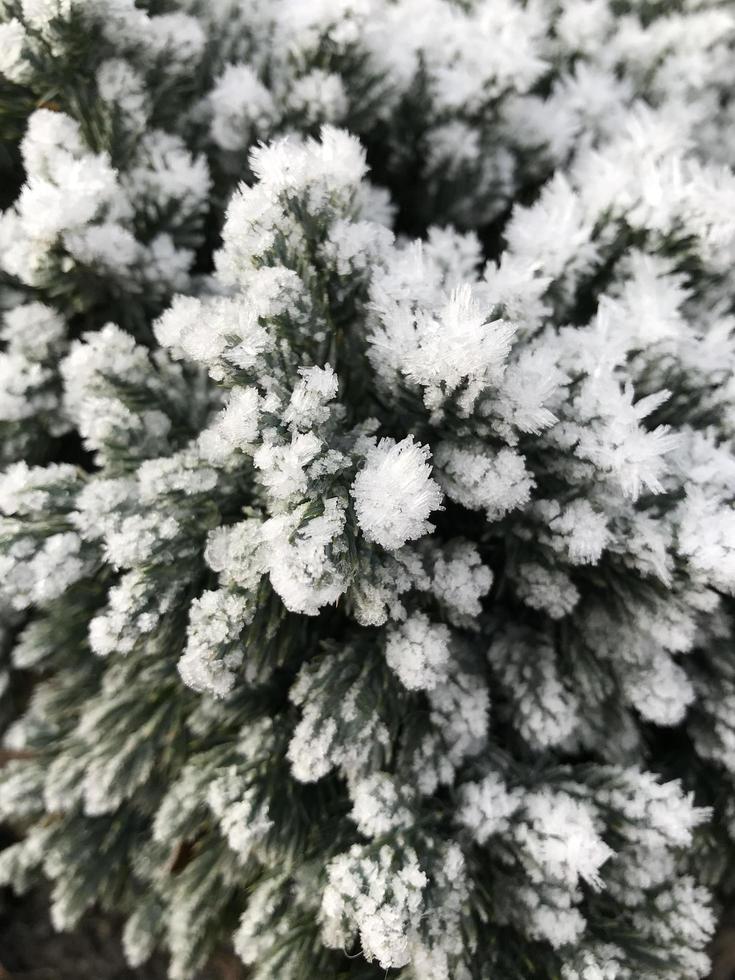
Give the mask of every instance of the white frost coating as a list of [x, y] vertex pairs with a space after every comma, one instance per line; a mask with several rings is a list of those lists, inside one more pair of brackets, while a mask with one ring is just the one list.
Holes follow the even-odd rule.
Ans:
[[590, 564], [598, 562], [603, 551], [610, 539], [605, 515], [595, 511], [587, 500], [575, 500], [560, 511], [548, 513], [548, 522], [552, 537], [552, 546], [566, 554], [571, 564]]
[[572, 889], [582, 879], [594, 888], [601, 888], [600, 868], [614, 854], [599, 836], [595, 827], [594, 811], [588, 804], [575, 800], [564, 792], [537, 791], [528, 794], [523, 798], [524, 815], [514, 828], [514, 835], [522, 849], [530, 858], [529, 874], [532, 881], [540, 882], [547, 880]]
[[528, 502], [535, 480], [526, 469], [523, 456], [508, 448], [503, 448], [493, 457], [478, 448], [477, 451], [457, 447], [441, 442], [435, 449], [435, 462], [437, 478], [449, 497], [472, 509], [485, 509], [489, 521], [497, 520], [508, 512]]
[[259, 799], [257, 787], [251, 785], [246, 775], [242, 775], [234, 765], [223, 771], [219, 770], [218, 776], [207, 787], [207, 803], [219, 822], [220, 827], [230, 847], [242, 861], [247, 860], [253, 850], [267, 835], [274, 825], [269, 816], [268, 804]]
[[345, 574], [338, 561], [341, 549], [340, 537], [346, 520], [342, 502], [335, 498], [324, 501], [322, 514], [304, 520], [306, 504], [288, 514], [271, 518], [263, 526], [264, 559], [273, 587], [289, 610], [315, 616], [323, 606], [336, 602], [347, 586]]
[[458, 821], [470, 830], [479, 844], [483, 845], [492, 835], [507, 833], [511, 826], [511, 820], [522, 804], [523, 793], [518, 790], [509, 791], [501, 778], [492, 772], [478, 783], [468, 783], [461, 787], [461, 801], [457, 816]]
[[691, 488], [680, 508], [681, 520], [679, 531], [679, 545], [682, 552], [687, 556], [698, 576], [715, 586], [731, 593], [735, 593], [735, 511], [731, 504], [725, 504], [713, 497], [707, 500], [707, 495], [698, 488]]
[[354, 208], [357, 189], [366, 171], [365, 154], [358, 140], [345, 132], [329, 126], [323, 126], [320, 141], [309, 139], [303, 142], [284, 139], [256, 147], [250, 153], [250, 165], [258, 181], [252, 188], [242, 184], [229, 203], [223, 235], [224, 246], [218, 257], [218, 268], [223, 281], [242, 285], [248, 282], [259, 263], [254, 263], [253, 258], [269, 253], [280, 234], [298, 239], [302, 232], [297, 221], [285, 210], [288, 196], [300, 196], [308, 213], [338, 216], [344, 211]]
[[330, 365], [326, 364], [324, 368], [315, 367], [299, 369], [300, 380], [294, 389], [288, 406], [284, 415], [284, 421], [291, 427], [298, 430], [306, 430], [328, 419], [330, 412], [328, 405], [337, 395], [338, 379]]
[[554, 619], [561, 619], [575, 608], [580, 598], [579, 592], [570, 577], [560, 568], [549, 567], [533, 562], [527, 562], [519, 565], [516, 571], [515, 582], [518, 593], [529, 608], [543, 610]]
[[441, 490], [431, 478], [431, 469], [428, 463], [430, 453], [427, 447], [416, 444], [411, 436], [398, 443], [386, 437], [368, 450], [365, 465], [356, 476], [351, 489], [358, 521], [365, 536], [388, 550], [396, 550], [408, 541], [421, 536], [431, 530], [432, 526], [427, 519], [433, 510], [440, 509], [442, 498]]
[[411, 690], [432, 689], [445, 678], [450, 657], [450, 631], [444, 624], [432, 624], [424, 613], [415, 613], [405, 621], [390, 631], [386, 641], [385, 654], [387, 663], [406, 687]]
[[260, 399], [257, 390], [253, 388], [236, 388], [229, 395], [226, 406], [218, 415], [211, 426], [199, 435], [199, 446], [205, 459], [216, 465], [223, 463], [234, 453], [247, 451], [255, 444], [259, 431], [259, 417]]
[[242, 664], [243, 652], [238, 647], [237, 640], [243, 628], [253, 615], [246, 597], [220, 590], [204, 593], [192, 603], [185, 651], [179, 661], [178, 668], [184, 682], [195, 690], [209, 692], [221, 698], [231, 691], [235, 682], [235, 670]]
[[445, 553], [438, 556], [434, 565], [431, 588], [434, 593], [452, 612], [461, 617], [475, 617], [481, 612], [481, 599], [489, 592], [493, 579], [492, 571], [482, 563], [480, 555], [475, 547], [468, 542], [459, 542], [452, 546], [447, 547]]
[[236, 587], [248, 592], [256, 587], [264, 570], [262, 555], [262, 522], [255, 518], [230, 525], [218, 527], [208, 534], [204, 557], [210, 568], [218, 574], [223, 585]]
[[24, 19], [37, 28], [41, 29], [49, 24], [54, 17], [64, 17], [68, 15], [72, 8], [74, 0], [23, 0], [21, 5]]
[[425, 402], [429, 408], [439, 407], [449, 394], [464, 385], [459, 401], [462, 412], [468, 412], [482, 390], [500, 379], [515, 327], [499, 319], [488, 322], [487, 313], [474, 296], [470, 285], [464, 284], [454, 290], [448, 300], [434, 309], [412, 313], [409, 304], [389, 304], [379, 298], [377, 304], [383, 324], [370, 339], [374, 349], [370, 356], [377, 362], [388, 361], [410, 381], [423, 387]]
[[130, 66], [126, 60], [119, 58], [112, 58], [103, 62], [98, 69], [96, 79], [99, 92], [105, 101], [114, 102], [128, 118], [127, 122], [137, 129], [141, 129], [147, 124], [148, 104], [144, 78]]
[[5, 75], [11, 82], [22, 83], [24, 77], [28, 73], [23, 61], [22, 56], [26, 33], [25, 29], [18, 19], [13, 17], [6, 22], [0, 25], [0, 74]]
[[407, 791], [397, 785], [395, 780], [387, 774], [378, 772], [357, 781], [350, 788], [350, 795], [353, 802], [353, 807], [350, 815], [362, 835], [371, 838], [380, 838], [399, 828], [409, 826], [412, 818], [411, 811], [406, 805]]
[[253, 134], [268, 126], [275, 114], [275, 107], [271, 95], [258, 78], [252, 67], [246, 64], [231, 64], [226, 66], [209, 96], [212, 111], [211, 130], [212, 137], [219, 146], [228, 151], [240, 150], [251, 143]]
[[121, 521], [119, 526], [107, 533], [105, 541], [105, 555], [111, 565], [116, 568], [128, 568], [145, 563], [154, 556], [160, 560], [165, 551], [167, 543], [174, 539], [180, 530], [180, 526], [174, 517], [163, 517], [155, 511], [146, 515], [132, 515]]
[[323, 894], [320, 913], [324, 940], [328, 946], [339, 948], [347, 945], [356, 931], [359, 935], [363, 953], [368, 960], [376, 960], [382, 969], [399, 968], [410, 963], [408, 937], [421, 907], [423, 890], [427, 883], [427, 877], [421, 869], [415, 854], [408, 847], [400, 858], [386, 845], [373, 858], [356, 845], [350, 851], [332, 860], [327, 867], [328, 883]]
[[695, 690], [684, 669], [680, 666], [664, 651], [655, 651], [649, 663], [637, 669], [631, 669], [625, 681], [625, 688], [631, 703], [645, 719], [659, 725], [666, 726], [676, 725], [684, 719], [688, 707], [695, 700]]
[[303, 496], [308, 486], [308, 476], [305, 469], [315, 458], [322, 448], [322, 441], [311, 432], [306, 433], [294, 433], [289, 444], [281, 445], [265, 442], [258, 448], [253, 457], [254, 464], [259, 471], [262, 480], [275, 501], [286, 501]]

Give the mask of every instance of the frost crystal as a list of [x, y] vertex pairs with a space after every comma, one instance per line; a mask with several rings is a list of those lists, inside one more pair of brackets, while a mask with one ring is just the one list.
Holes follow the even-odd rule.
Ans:
[[427, 519], [430, 514], [441, 506], [442, 496], [440, 489], [431, 478], [431, 470], [428, 464], [430, 453], [427, 447], [418, 445], [409, 437], [399, 443], [386, 438], [368, 449], [364, 468], [358, 472], [351, 489], [358, 521], [366, 537], [389, 550], [396, 550], [408, 541], [419, 537], [432, 528]]
[[424, 614], [418, 612], [388, 634], [385, 653], [387, 663], [408, 689], [432, 689], [445, 677], [450, 654], [449, 643], [451, 634], [445, 625], [432, 624]]

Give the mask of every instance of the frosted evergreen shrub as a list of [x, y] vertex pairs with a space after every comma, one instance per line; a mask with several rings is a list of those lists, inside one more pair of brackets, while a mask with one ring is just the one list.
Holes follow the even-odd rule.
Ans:
[[95, 902], [125, 919], [123, 942], [131, 965], [168, 950], [172, 980], [190, 980], [217, 948], [231, 943], [255, 980], [397, 977], [406, 980], [693, 980], [705, 976], [717, 913], [732, 899], [735, 754], [735, 659], [732, 646], [735, 579], [735, 177], [733, 171], [735, 9], [715, 0], [155, 0], [1, 0], [0, 115], [6, 209], [0, 217], [3, 351], [0, 355], [0, 643], [5, 721], [0, 813], [22, 836], [0, 854], [0, 881], [20, 890], [50, 880], [55, 927], [70, 929]]

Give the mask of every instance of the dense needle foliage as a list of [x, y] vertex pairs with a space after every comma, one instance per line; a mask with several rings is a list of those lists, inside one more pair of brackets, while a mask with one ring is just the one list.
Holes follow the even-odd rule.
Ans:
[[0, 813], [21, 839], [0, 853], [0, 881], [19, 891], [50, 880], [53, 924], [67, 930], [95, 903], [125, 917], [124, 948], [132, 965], [167, 950], [172, 980], [189, 980], [219, 946], [231, 943], [255, 980], [382, 980], [695, 980], [709, 972], [707, 950], [719, 909], [732, 899], [735, 751], [735, 658], [732, 651], [735, 578], [735, 177], [733, 170], [735, 15], [731, 2], [688, 0], [0, 0], [0, 623], [2, 754]]

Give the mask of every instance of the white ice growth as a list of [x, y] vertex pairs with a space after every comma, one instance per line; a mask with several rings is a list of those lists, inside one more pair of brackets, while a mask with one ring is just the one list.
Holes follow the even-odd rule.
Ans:
[[[518, 628], [510, 627], [494, 636], [488, 652], [488, 658], [513, 705], [514, 722], [523, 738], [532, 746], [542, 749], [563, 744], [579, 728], [581, 720], [581, 704], [574, 690], [567, 687], [553, 646], [546, 637]], [[556, 610], [552, 607], [549, 614], [554, 616]]]
[[[75, 466], [67, 464], [52, 464], [46, 467], [28, 467], [26, 463], [20, 462], [8, 467], [0, 477], [0, 538], [3, 542], [3, 549], [0, 553], [0, 593], [13, 608], [23, 610], [34, 604], [41, 605], [59, 597], [73, 584], [91, 571], [93, 563], [70, 519], [76, 496], [83, 484], [82, 476]], [[48, 521], [48, 510], [55, 511], [56, 521]]]
[[386, 437], [368, 449], [364, 466], [355, 477], [351, 490], [358, 522], [365, 536], [388, 550], [397, 550], [408, 541], [421, 536], [433, 528], [428, 519], [432, 511], [441, 508], [442, 492], [431, 478], [431, 469], [428, 463], [430, 456], [429, 449], [414, 442], [411, 436], [398, 443]]
[[272, 96], [259, 79], [253, 68], [247, 64], [231, 64], [226, 66], [222, 74], [216, 82], [209, 96], [212, 111], [211, 132], [213, 140], [224, 150], [235, 151], [252, 144], [254, 135], [268, 127], [273, 120], [276, 111]]
[[236, 671], [243, 661], [243, 652], [237, 642], [241, 632], [252, 616], [252, 609], [247, 597], [221, 590], [205, 592], [192, 603], [185, 651], [179, 661], [178, 668], [185, 684], [195, 690], [207, 692], [222, 698], [231, 691], [235, 683]]
[[181, 529], [177, 519], [151, 511], [145, 514], [135, 514], [124, 518], [121, 523], [105, 535], [105, 557], [114, 568], [130, 568], [142, 565], [154, 557], [159, 561], [164, 561], [167, 555], [173, 560], [173, 555], [168, 544], [177, 537]]
[[139, 143], [134, 163], [122, 179], [123, 188], [135, 203], [136, 211], [152, 219], [158, 208], [176, 209], [180, 220], [191, 220], [192, 216], [206, 208], [210, 187], [209, 171], [204, 157], [192, 155], [181, 138], [159, 130], [149, 130]]
[[221, 583], [226, 586], [238, 588], [244, 591], [249, 591], [257, 587], [264, 571], [261, 547], [262, 543], [262, 522], [255, 518], [228, 525], [220, 526], [209, 533], [204, 554], [205, 560], [211, 569], [219, 574]]
[[522, 804], [523, 795], [520, 790], [509, 790], [503, 780], [496, 773], [491, 773], [479, 782], [463, 784], [460, 793], [460, 804], [457, 814], [458, 822], [469, 829], [478, 843], [483, 846], [492, 835], [506, 835], [511, 827], [511, 820]]
[[[55, 241], [67, 234], [77, 233], [105, 212], [122, 214], [126, 209], [108, 154], [93, 154], [84, 148], [78, 124], [68, 116], [45, 109], [38, 109], [30, 116], [28, 129], [22, 143], [24, 163], [30, 175], [13, 208], [3, 213], [0, 222], [6, 230], [8, 240], [0, 246], [0, 261], [6, 270], [28, 284], [36, 285], [49, 251]], [[0, 244], [7, 236], [0, 230]]]
[[509, 448], [503, 448], [495, 455], [490, 455], [479, 446], [475, 449], [463, 448], [444, 442], [437, 444], [434, 455], [437, 479], [447, 494], [454, 500], [471, 509], [485, 509], [489, 521], [497, 520], [509, 512], [528, 503], [535, 480], [527, 470], [523, 456]]
[[618, 980], [622, 975], [622, 960], [624, 956], [623, 951], [613, 945], [597, 945], [592, 949], [586, 949], [575, 959], [574, 963], [567, 963], [562, 968], [562, 980]]
[[369, 961], [376, 960], [382, 969], [404, 967], [410, 962], [408, 937], [420, 912], [423, 890], [429, 881], [420, 867], [416, 855], [406, 847], [400, 857], [386, 845], [375, 853], [355, 845], [348, 852], [333, 859], [327, 866], [328, 883], [323, 894], [320, 914], [324, 941], [329, 947], [346, 948], [356, 932], [359, 936], [363, 954]]
[[240, 773], [237, 766], [232, 766], [223, 771], [218, 769], [218, 775], [207, 787], [207, 803], [217, 819], [230, 847], [243, 862], [249, 858], [253, 850], [268, 834], [274, 825], [269, 815], [268, 803], [259, 797], [257, 786], [250, 785], [249, 780]]
[[[141, 136], [124, 172], [114, 169], [109, 152], [93, 152], [86, 146], [82, 127], [70, 115], [43, 107], [33, 112], [21, 146], [27, 179], [14, 205], [0, 216], [0, 262], [6, 271], [30, 285], [44, 285], [48, 276], [70, 273], [78, 265], [91, 272], [134, 285], [137, 293], [143, 284], [157, 293], [186, 287], [193, 252], [178, 241], [179, 231], [187, 228], [190, 235], [192, 219], [202, 216], [209, 188], [209, 171], [203, 157], [192, 157], [179, 137], [156, 130]], [[145, 127], [147, 107], [144, 79], [122, 59], [110, 59], [102, 64], [97, 75], [101, 99], [107, 98], [124, 117], [124, 124], [137, 134]], [[155, 235], [140, 235], [139, 222], [154, 219], [160, 228]]]
[[322, 607], [336, 602], [347, 586], [346, 574], [341, 561], [343, 547], [341, 536], [346, 520], [344, 505], [338, 498], [330, 498], [323, 501], [322, 513], [307, 517], [308, 504], [301, 505], [289, 513], [270, 518], [263, 526], [264, 560], [273, 587], [289, 610], [308, 615], [317, 615]]
[[329, 403], [333, 401], [337, 395], [339, 381], [331, 365], [327, 364], [323, 367], [299, 368], [299, 374], [301, 379], [292, 392], [289, 404], [284, 414], [284, 422], [295, 430], [307, 430], [328, 420], [330, 415]]
[[[20, 423], [34, 421], [52, 435], [59, 435], [68, 428], [69, 422], [60, 410], [61, 395], [54, 365], [66, 342], [64, 320], [52, 309], [38, 301], [16, 306], [5, 313], [0, 336], [7, 346], [0, 354], [0, 423]], [[37, 430], [33, 427], [26, 438], [21, 440], [14, 454], [16, 459], [38, 436]], [[13, 438], [9, 436], [6, 451], [13, 452]]]
[[255, 444], [259, 433], [259, 421], [260, 399], [257, 389], [237, 387], [230, 392], [225, 406], [207, 429], [203, 430], [198, 439], [199, 447], [204, 457], [214, 465], [225, 463], [233, 454], [250, 451]]
[[65, 324], [60, 315], [52, 308], [39, 302], [32, 302], [16, 306], [4, 313], [4, 322], [0, 335], [7, 344], [9, 350], [33, 360], [43, 360], [58, 349], [65, 337]]
[[[74, 421], [88, 449], [95, 451], [98, 459], [104, 460], [108, 445], [113, 442], [117, 448], [135, 441], [140, 454], [153, 455], [168, 448], [167, 436], [171, 427], [171, 419], [155, 403], [161, 402], [166, 388], [165, 380], [155, 374], [148, 350], [135, 342], [132, 337], [111, 322], [98, 331], [85, 334], [81, 341], [73, 342], [69, 353], [59, 366], [64, 385], [64, 404], [67, 413]], [[122, 389], [147, 389], [151, 405], [137, 409], [129, 406], [110, 382], [119, 382]]]
[[695, 699], [695, 690], [685, 670], [664, 651], [653, 648], [648, 663], [631, 668], [624, 680], [624, 689], [631, 704], [647, 720], [662, 726], [671, 726], [679, 724], [684, 718], [688, 708]]
[[685, 846], [691, 843], [694, 829], [708, 819], [710, 812], [707, 808], [695, 806], [693, 792], [686, 793], [678, 781], [661, 782], [655, 774], [632, 768], [611, 771], [611, 779], [596, 795], [597, 801], [625, 818], [619, 829], [632, 845], [644, 847], [649, 849], [664, 847], [672, 848]]
[[295, 245], [304, 233], [299, 223], [287, 210], [288, 199], [298, 197], [308, 213], [332, 216], [333, 220], [356, 210], [356, 194], [366, 170], [364, 151], [357, 139], [330, 126], [323, 126], [320, 141], [309, 139], [303, 142], [285, 139], [255, 148], [250, 154], [250, 165], [258, 181], [252, 188], [242, 184], [230, 202], [223, 232], [224, 246], [218, 257], [218, 269], [223, 281], [242, 286], [251, 280], [254, 269], [261, 264], [257, 259], [270, 253], [280, 235]]
[[26, 30], [17, 18], [13, 17], [0, 25], [0, 73], [13, 82], [22, 83], [29, 70], [23, 59], [23, 50], [26, 39]]
[[691, 487], [679, 510], [678, 542], [680, 551], [689, 561], [696, 575], [714, 587], [730, 593], [735, 593], [735, 511], [731, 502], [723, 503], [713, 495], [708, 496], [700, 487]]
[[523, 562], [515, 569], [514, 580], [519, 597], [531, 608], [545, 611], [553, 619], [561, 619], [573, 610], [579, 601], [581, 595], [569, 576], [562, 568], [546, 566], [535, 562]]
[[595, 424], [585, 426], [580, 432], [580, 437], [575, 451], [578, 456], [591, 461], [618, 483], [625, 495], [635, 500], [642, 492], [659, 493], [663, 490], [662, 478], [667, 466], [664, 456], [675, 449], [679, 442], [678, 436], [662, 425], [650, 430], [643, 429], [640, 423], [669, 397], [669, 392], [664, 390], [635, 401], [632, 386], [622, 388], [610, 377], [592, 377], [583, 383], [575, 403], [581, 419], [600, 420]]
[[[68, 531], [45, 536], [36, 547], [30, 541], [21, 539], [13, 544], [0, 558], [0, 579], [3, 583], [1, 594], [19, 611], [35, 604], [41, 605], [59, 597], [73, 584], [91, 570], [91, 564], [83, 559], [81, 542], [78, 534]], [[0, 536], [5, 532], [4, 522], [0, 521]]]
[[90, 620], [89, 631], [90, 648], [99, 656], [108, 656], [115, 653], [124, 655], [131, 652], [141, 640], [154, 633], [164, 615], [174, 606], [179, 591], [176, 587], [153, 591], [149, 580], [142, 571], [134, 570], [122, 576], [118, 584], [109, 589], [107, 609]]
[[442, 682], [427, 691], [432, 729], [425, 736], [417, 750], [413, 762], [414, 777], [422, 793], [433, 794], [440, 785], [452, 785], [458, 768], [469, 759], [481, 754], [487, 743], [490, 700], [488, 689], [483, 679], [478, 675], [455, 670]]
[[600, 837], [595, 825], [595, 814], [592, 805], [573, 798], [566, 793], [543, 790], [525, 794], [523, 801], [523, 814], [514, 827], [514, 836], [524, 854], [530, 859], [527, 868], [531, 881], [540, 882], [546, 881], [571, 889], [583, 880], [594, 888], [602, 887], [600, 870], [613, 853]]
[[395, 779], [386, 773], [376, 772], [357, 781], [349, 788], [353, 805], [350, 815], [362, 835], [369, 838], [381, 838], [400, 828], [410, 826], [412, 818], [411, 811], [406, 805], [409, 792], [397, 784]]
[[323, 442], [312, 432], [301, 433], [297, 432], [292, 435], [290, 442], [282, 445], [265, 440], [253, 455], [253, 461], [270, 496], [276, 502], [285, 502], [303, 499], [310, 484], [306, 468], [317, 456], [323, 448]]
[[332, 654], [338, 667], [347, 668], [347, 673], [340, 676], [338, 685], [329, 684], [331, 662], [327, 659], [303, 666], [289, 693], [290, 700], [301, 709], [301, 718], [294, 730], [287, 753], [294, 777], [301, 782], [313, 782], [320, 779], [334, 768], [338, 768], [352, 786], [370, 769], [369, 762], [377, 745], [387, 748], [389, 741], [387, 727], [377, 711], [372, 677], [369, 668], [354, 674], [352, 651], [347, 649], [341, 654]]
[[458, 404], [461, 412], [468, 414], [482, 391], [500, 380], [515, 328], [501, 319], [491, 318], [475, 297], [469, 283], [455, 288], [449, 297], [434, 308], [414, 310], [410, 301], [394, 301], [385, 290], [378, 291], [374, 302], [380, 322], [370, 339], [370, 357], [380, 372], [389, 367], [409, 381], [423, 387], [426, 406], [437, 410], [454, 391], [459, 391]]
[[101, 97], [107, 102], [115, 104], [126, 117], [126, 123], [137, 130], [142, 130], [146, 125], [149, 107], [144, 78], [123, 58], [110, 58], [103, 62], [97, 71], [96, 80]]
[[434, 565], [431, 589], [435, 596], [447, 607], [451, 614], [465, 622], [481, 613], [481, 600], [489, 591], [493, 581], [492, 571], [484, 564], [476, 547], [468, 541], [457, 541], [438, 553]]
[[387, 636], [385, 648], [386, 661], [405, 687], [411, 690], [433, 689], [446, 677], [450, 656], [450, 631], [445, 625], [431, 623], [424, 613], [418, 612], [410, 616], [406, 621], [391, 629]]
[[610, 536], [605, 515], [595, 511], [588, 501], [580, 499], [573, 501], [563, 508], [556, 503], [538, 502], [536, 509], [544, 509], [543, 518], [551, 533], [551, 545], [574, 565], [585, 564], [596, 564], [600, 559], [602, 552], [610, 540]]

